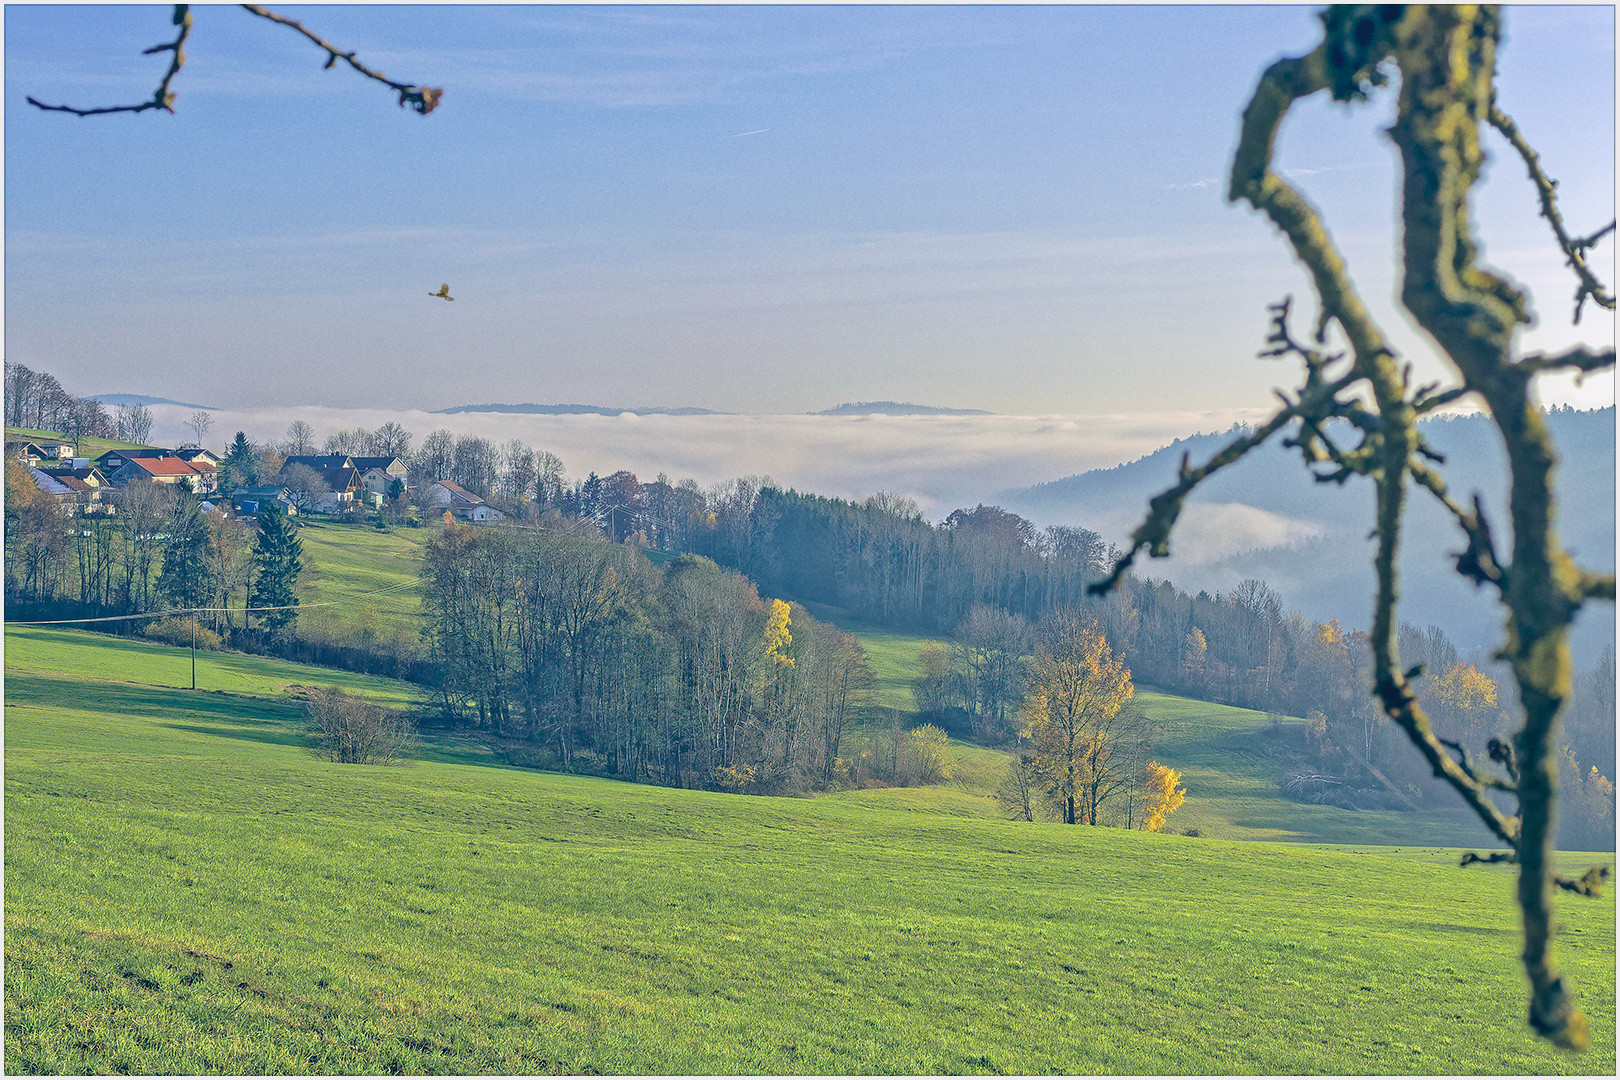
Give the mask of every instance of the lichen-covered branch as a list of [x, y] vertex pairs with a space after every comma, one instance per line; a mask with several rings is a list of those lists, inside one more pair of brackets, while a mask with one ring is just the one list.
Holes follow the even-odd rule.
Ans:
[[259, 5], [243, 4], [243, 8], [255, 15], [294, 29], [327, 52], [328, 57], [324, 67], [329, 70], [340, 59], [362, 75], [384, 84], [398, 93], [400, 107], [409, 106], [424, 116], [438, 106], [444, 89], [399, 83], [389, 79], [380, 72], [372, 70], [357, 60], [353, 51], [344, 51], [328, 43], [298, 22], [275, 13]]
[[152, 109], [160, 109], [172, 113], [175, 96], [169, 86], [185, 62], [184, 44], [193, 26], [188, 4], [176, 4], [171, 22], [179, 28], [175, 41], [159, 44], [143, 51], [143, 56], [165, 51], [172, 53], [169, 67], [150, 100], [137, 105], [82, 109], [65, 105], [47, 105], [30, 96], [25, 99], [40, 110], [68, 112], [81, 117], [92, 115], [126, 112], [137, 113]]
[[[1228, 196], [1252, 204], [1277, 226], [1311, 276], [1319, 301], [1316, 342], [1336, 323], [1353, 350], [1349, 371], [1329, 380], [1323, 371], [1333, 359], [1294, 341], [1287, 331], [1288, 304], [1278, 305], [1267, 357], [1298, 353], [1306, 368], [1305, 386], [1264, 425], [1225, 448], [1200, 470], [1184, 460], [1178, 484], [1151, 500], [1149, 514], [1099, 593], [1116, 584], [1141, 548], [1163, 558], [1179, 510], [1198, 483], [1296, 420], [1299, 432], [1289, 440], [1309, 467], [1325, 463], [1336, 467], [1316, 479], [1332, 483], [1365, 474], [1376, 486], [1377, 591], [1369, 640], [1375, 693], [1385, 713], [1493, 833], [1507, 844], [1517, 865], [1532, 1027], [1558, 1045], [1582, 1050], [1589, 1041], [1587, 1023], [1553, 961], [1551, 904], [1554, 888], [1592, 894], [1608, 874], [1595, 868], [1576, 883], [1555, 874], [1549, 859], [1557, 763], [1552, 740], [1554, 720], [1572, 688], [1567, 628], [1586, 599], [1614, 597], [1614, 576], [1582, 572], [1558, 544], [1552, 521], [1555, 454], [1530, 387], [1536, 373], [1553, 370], [1597, 371], [1613, 366], [1613, 353], [1576, 349], [1557, 357], [1514, 360], [1511, 335], [1528, 317], [1524, 297], [1507, 282], [1477, 267], [1467, 202], [1483, 161], [1479, 129], [1493, 122], [1514, 140], [1542, 191], [1543, 209], [1581, 282], [1576, 311], [1587, 296], [1612, 310], [1614, 301], [1590, 273], [1583, 254], [1606, 230], [1581, 240], [1568, 237], [1532, 150], [1494, 103], [1494, 62], [1499, 14], [1492, 6], [1344, 5], [1323, 12], [1323, 42], [1306, 56], [1278, 60], [1264, 73], [1245, 111]], [[1400, 100], [1392, 137], [1403, 157], [1403, 303], [1454, 364], [1462, 383], [1440, 393], [1435, 383], [1417, 389], [1367, 312], [1316, 210], [1271, 169], [1275, 138], [1293, 102], [1327, 88], [1337, 101], [1357, 102], [1385, 83], [1388, 64], [1400, 70]], [[1398, 554], [1408, 477], [1432, 494], [1453, 514], [1469, 543], [1456, 562], [1464, 577], [1496, 587], [1509, 614], [1503, 657], [1512, 663], [1525, 721], [1511, 743], [1491, 739], [1490, 756], [1510, 777], [1506, 782], [1475, 767], [1461, 746], [1437, 739], [1399, 663], [1397, 647]], [[1452, 500], [1436, 467], [1444, 460], [1424, 444], [1415, 427], [1420, 416], [1471, 393], [1484, 401], [1500, 431], [1509, 459], [1513, 551], [1504, 562], [1477, 494], [1470, 511]], [[1333, 418], [1350, 422], [1362, 437], [1359, 446], [1341, 449], [1323, 427]], [[1515, 796], [1518, 814], [1505, 814], [1490, 798], [1494, 790]], [[1371, 394], [1373, 410], [1344, 394]]]
[[1611, 349], [1595, 351], [1582, 347], [1577, 347], [1556, 356], [1546, 357], [1539, 354], [1524, 358], [1517, 365], [1520, 370], [1532, 373], [1562, 370], [1574, 370], [1587, 374], [1612, 368], [1615, 362], [1615, 351]]

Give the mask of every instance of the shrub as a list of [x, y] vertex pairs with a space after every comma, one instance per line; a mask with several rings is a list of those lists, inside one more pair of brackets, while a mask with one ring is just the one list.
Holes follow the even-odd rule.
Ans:
[[216, 632], [200, 624], [194, 616], [181, 617], [169, 616], [150, 623], [143, 631], [145, 636], [179, 646], [190, 647], [194, 641], [196, 648], [214, 651], [221, 649], [223, 640]]
[[356, 764], [404, 764], [406, 755], [414, 744], [414, 725], [406, 714], [370, 703], [334, 687], [317, 692], [306, 703], [307, 721], [306, 738], [312, 751], [318, 756], [334, 762]]
[[926, 785], [950, 779], [954, 774], [954, 754], [949, 744], [949, 737], [945, 731], [933, 724], [925, 724], [909, 732], [905, 742], [901, 772], [907, 782]]

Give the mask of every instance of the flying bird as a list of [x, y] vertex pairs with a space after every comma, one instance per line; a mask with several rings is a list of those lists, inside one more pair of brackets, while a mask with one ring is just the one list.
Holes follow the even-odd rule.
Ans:
[[440, 288], [437, 292], [428, 294], [431, 296], [441, 298], [451, 302], [455, 299], [448, 294], [449, 284], [441, 284]]

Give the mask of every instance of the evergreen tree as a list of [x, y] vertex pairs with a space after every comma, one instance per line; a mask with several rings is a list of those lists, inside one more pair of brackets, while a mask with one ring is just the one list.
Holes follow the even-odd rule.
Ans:
[[167, 526], [168, 539], [163, 547], [163, 564], [156, 583], [157, 591], [170, 605], [187, 608], [208, 606], [214, 592], [214, 557], [205, 515], [198, 497], [188, 486], [182, 485], [177, 492]]
[[224, 474], [220, 490], [227, 494], [239, 487], [255, 487], [260, 482], [258, 452], [246, 438], [244, 432], [238, 431], [222, 462]]
[[[254, 548], [255, 575], [249, 602], [251, 608], [292, 608], [299, 603], [293, 587], [301, 570], [301, 542], [295, 531], [295, 523], [290, 521], [279, 504], [269, 503], [261, 508], [259, 515], [259, 529]], [[273, 610], [259, 616], [262, 625], [272, 630], [289, 626], [296, 618], [295, 610]]]

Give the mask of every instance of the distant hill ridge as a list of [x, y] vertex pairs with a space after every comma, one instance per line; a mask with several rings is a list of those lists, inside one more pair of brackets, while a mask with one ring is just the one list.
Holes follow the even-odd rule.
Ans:
[[995, 415], [987, 410], [935, 407], [888, 401], [844, 403], [829, 409], [807, 414], [828, 416], [849, 415]]
[[122, 406], [169, 405], [200, 410], [217, 411], [216, 407], [178, 401], [161, 397], [136, 394], [98, 394], [89, 396], [87, 400], [94, 400], [109, 406]]
[[[1178, 557], [1167, 564], [1143, 558], [1135, 567], [1144, 576], [1167, 576], [1183, 589], [1229, 590], [1246, 577], [1264, 580], [1284, 596], [1286, 606], [1360, 627], [1368, 625], [1375, 582], [1371, 569], [1372, 543], [1367, 537], [1373, 504], [1371, 481], [1356, 476], [1345, 486], [1316, 483], [1293, 450], [1276, 437], [1238, 462], [1214, 474], [1195, 490], [1170, 545]], [[1129, 463], [995, 494], [994, 502], [1039, 524], [1081, 525], [1122, 546], [1146, 515], [1149, 498], [1174, 485], [1183, 452], [1200, 466], [1242, 432], [1238, 427], [1219, 434], [1194, 434]], [[1456, 574], [1452, 555], [1465, 545], [1458, 524], [1424, 492], [1411, 490], [1401, 555], [1403, 618], [1418, 625], [1437, 623], [1463, 649], [1495, 644], [1502, 620], [1489, 595]], [[1612, 571], [1615, 553], [1615, 408], [1591, 410], [1553, 409], [1544, 416], [1561, 462], [1556, 475], [1558, 536], [1585, 568]], [[1506, 512], [1507, 466], [1499, 435], [1489, 416], [1475, 414], [1423, 420], [1418, 427], [1428, 445], [1448, 459], [1439, 468], [1453, 496], [1465, 502], [1480, 491], [1501, 550], [1511, 548], [1511, 522]], [[1578, 621], [1572, 637], [1579, 665], [1593, 663], [1601, 646], [1614, 641], [1613, 616], [1606, 611]]]

